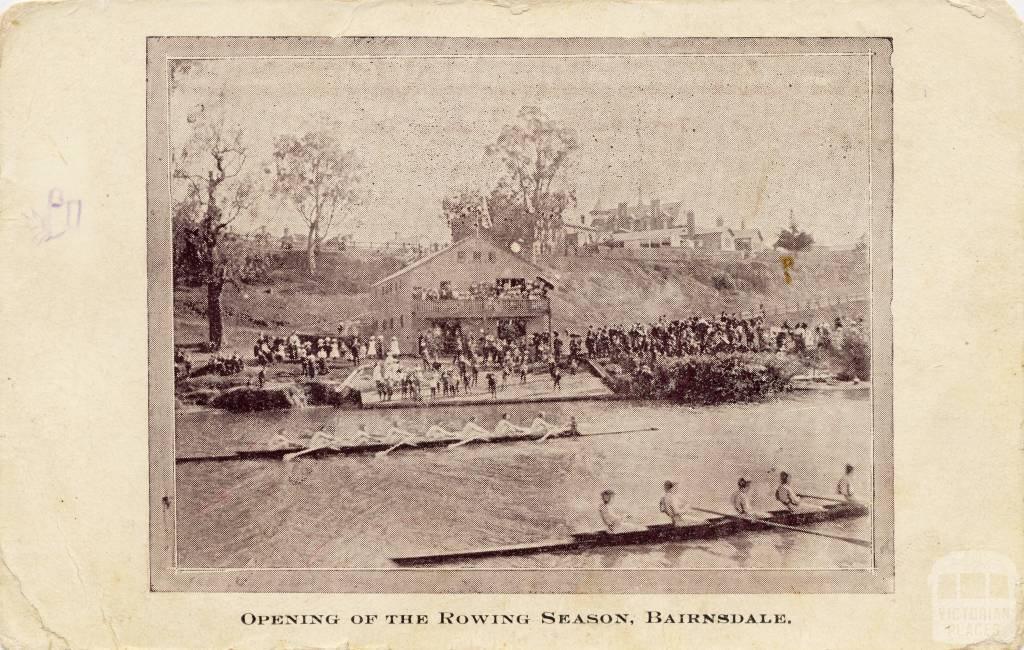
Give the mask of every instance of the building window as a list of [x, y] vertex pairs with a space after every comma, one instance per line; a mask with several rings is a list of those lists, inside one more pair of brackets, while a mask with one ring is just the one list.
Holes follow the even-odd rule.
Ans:
[[465, 262], [465, 251], [458, 251], [457, 254], [457, 261], [460, 262]]
[[399, 327], [400, 329], [404, 328], [404, 315], [400, 315], [399, 323]]
[[392, 330], [394, 329], [394, 321], [393, 317], [389, 319], [389, 329]]
[[488, 262], [492, 263], [496, 261], [496, 253], [492, 251], [488, 253]]

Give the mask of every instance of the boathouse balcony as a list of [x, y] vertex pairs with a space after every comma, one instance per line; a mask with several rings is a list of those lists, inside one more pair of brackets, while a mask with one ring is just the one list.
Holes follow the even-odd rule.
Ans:
[[471, 298], [416, 301], [413, 306], [415, 316], [422, 319], [464, 319], [531, 318], [545, 316], [549, 313], [550, 306], [548, 298]]

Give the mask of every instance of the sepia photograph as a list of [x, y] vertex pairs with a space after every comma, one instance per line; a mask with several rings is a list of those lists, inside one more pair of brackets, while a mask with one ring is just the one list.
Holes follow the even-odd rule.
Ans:
[[891, 43], [886, 39], [733, 39], [151, 38], [147, 81], [150, 333], [151, 549], [154, 590], [536, 592], [884, 592], [892, 589], [891, 148]]

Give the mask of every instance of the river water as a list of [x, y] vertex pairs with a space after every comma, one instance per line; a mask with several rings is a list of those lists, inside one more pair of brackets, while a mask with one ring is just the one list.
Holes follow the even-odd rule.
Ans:
[[[333, 456], [292, 461], [254, 460], [184, 463], [176, 466], [177, 548], [179, 567], [297, 567], [320, 568], [393, 567], [389, 556], [538, 542], [601, 527], [599, 491], [614, 488], [617, 506], [637, 523], [666, 522], [657, 509], [664, 479], [673, 479], [692, 504], [731, 513], [729, 500], [739, 476], [753, 480], [754, 507], [774, 510], [772, 496], [779, 470], [790, 472], [798, 491], [830, 496], [846, 462], [855, 465], [854, 493], [870, 495], [871, 403], [867, 390], [837, 393], [799, 392], [765, 403], [693, 408], [656, 403], [584, 402], [542, 405], [549, 421], [565, 421], [574, 414], [583, 433], [657, 427], [656, 431], [573, 439], [396, 452], [384, 458]], [[592, 550], [582, 553], [482, 559], [457, 563], [461, 567], [788, 568], [870, 567], [872, 551], [845, 542], [793, 532], [771, 531], [706, 541]], [[364, 422], [371, 431], [387, 427], [395, 417], [403, 428], [422, 431], [439, 418], [452, 430], [472, 414], [487, 429], [507, 410], [515, 422], [536, 415], [537, 405], [350, 411], [321, 408], [245, 414], [216, 412], [182, 413], [175, 418], [178, 456], [268, 446], [269, 435], [284, 427], [293, 435], [332, 423], [344, 431]], [[822, 532], [870, 539], [871, 517], [818, 524]]]

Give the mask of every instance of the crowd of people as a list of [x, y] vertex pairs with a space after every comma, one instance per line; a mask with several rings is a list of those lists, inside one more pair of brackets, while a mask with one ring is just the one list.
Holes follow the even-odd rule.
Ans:
[[[331, 373], [331, 362], [345, 361], [357, 366], [370, 362], [379, 400], [392, 401], [397, 396], [412, 401], [465, 395], [478, 391], [481, 383], [492, 398], [514, 381], [524, 385], [532, 373], [545, 373], [550, 377], [552, 391], [559, 392], [564, 374], [575, 375], [586, 359], [631, 360], [639, 365], [651, 364], [658, 358], [738, 352], [802, 353], [807, 350], [838, 348], [847, 332], [862, 332], [864, 319], [837, 318], [811, 325], [803, 321], [772, 326], [763, 313], [751, 316], [722, 313], [717, 317], [696, 316], [670, 320], [664, 315], [654, 322], [612, 326], [588, 327], [584, 334], [561, 331], [527, 333], [518, 321], [498, 322], [496, 330], [481, 329], [476, 334], [457, 323], [443, 329], [439, 325], [420, 333], [417, 343], [420, 365], [409, 369], [398, 362], [401, 352], [397, 337], [353, 334], [313, 338], [299, 335], [295, 330], [288, 336], [269, 336], [261, 331], [252, 348], [262, 379], [271, 362], [300, 361], [303, 376], [310, 379]], [[241, 372], [246, 364], [236, 352], [230, 355], [217, 354], [210, 358], [211, 371], [228, 376]], [[191, 369], [182, 352], [176, 351], [176, 370], [187, 374]]]
[[400, 355], [399, 343], [395, 336], [387, 343], [382, 335], [372, 335], [364, 338], [357, 335], [330, 337], [321, 337], [316, 339], [300, 337], [294, 330], [288, 337], [271, 337], [262, 332], [258, 336], [253, 348], [254, 356], [257, 362], [268, 365], [273, 362], [294, 361], [299, 360], [318, 368], [326, 368], [328, 360], [343, 360], [357, 364], [367, 360], [382, 360], [389, 354], [396, 356]]
[[632, 326], [589, 327], [584, 338], [584, 348], [589, 358], [615, 358], [625, 356], [636, 358], [656, 358], [660, 356], [680, 356], [729, 352], [789, 352], [800, 353], [813, 348], [831, 348], [841, 343], [845, 330], [863, 327], [863, 318], [848, 322], [837, 316], [832, 323], [820, 323], [811, 328], [805, 321], [791, 324], [787, 321], [778, 326], [769, 326], [763, 314], [747, 317], [722, 313], [717, 319], [698, 316], [670, 321], [664, 316], [652, 323], [636, 323]]
[[547, 297], [548, 285], [539, 279], [529, 282], [500, 279], [493, 282], [480, 282], [472, 283], [465, 289], [454, 289], [449, 281], [442, 281], [437, 288], [430, 288], [414, 287], [412, 291], [413, 299], [430, 301], [441, 300], [488, 299], [538, 299]]

